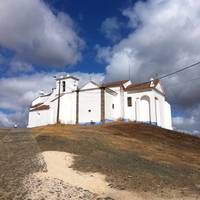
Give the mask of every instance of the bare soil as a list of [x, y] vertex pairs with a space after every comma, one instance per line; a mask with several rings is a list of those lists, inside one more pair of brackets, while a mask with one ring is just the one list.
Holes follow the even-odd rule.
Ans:
[[45, 174], [48, 172], [46, 163], [39, 147], [36, 141], [28, 129], [0, 129], [0, 200], [67, 200], [76, 200], [80, 199], [85, 200], [93, 200], [97, 199], [97, 195], [91, 192], [79, 187], [73, 186], [61, 180], [54, 177], [42, 176], [37, 177], [35, 174]]
[[29, 130], [25, 129], [0, 129], [0, 199], [3, 200], [24, 199], [24, 196], [27, 194], [27, 190], [23, 186], [23, 181], [26, 176], [33, 173], [46, 171], [46, 165], [42, 157], [39, 156], [40, 150], [35, 139], [34, 139]]
[[128, 190], [140, 193], [151, 193], [159, 197], [168, 199], [172, 198], [183, 199], [187, 198], [200, 199], [200, 138], [172, 131], [149, 125], [132, 123], [125, 123], [120, 122], [103, 125], [93, 126], [77, 126], [73, 125], [69, 126], [63, 125], [50, 126], [37, 128], [30, 130], [36, 139], [39, 146], [42, 151], [59, 151], [71, 153], [77, 155], [72, 166], [74, 170], [85, 172], [96, 172], [104, 174], [111, 187], [122, 190]]

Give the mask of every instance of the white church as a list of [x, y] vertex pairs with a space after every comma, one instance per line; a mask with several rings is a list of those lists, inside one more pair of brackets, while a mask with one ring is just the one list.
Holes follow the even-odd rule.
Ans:
[[62, 76], [56, 79], [56, 88], [51, 90], [52, 92], [48, 94], [41, 93], [39, 97], [34, 100], [31, 105], [29, 111], [29, 115], [28, 128], [58, 123], [65, 124], [97, 124], [120, 120], [142, 122], [156, 125], [168, 129], [172, 129], [171, 107], [165, 99], [165, 94], [159, 80], [153, 80], [143, 83], [133, 83], [129, 80], [123, 80], [114, 82], [99, 84], [91, 81], [79, 88], [79, 79], [73, 76], [66, 75], [68, 76]]

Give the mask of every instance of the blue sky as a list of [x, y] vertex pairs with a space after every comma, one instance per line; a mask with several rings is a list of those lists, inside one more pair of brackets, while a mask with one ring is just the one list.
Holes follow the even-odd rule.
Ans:
[[[15, 123], [25, 126], [27, 119], [27, 110], [32, 100], [37, 96], [39, 91], [43, 89], [50, 90], [54, 85], [53, 75], [63, 73], [71, 73], [81, 78], [85, 82], [92, 78], [95, 82], [108, 81], [128, 78], [129, 68], [131, 66], [131, 78], [133, 82], [142, 82], [150, 79], [176, 70], [199, 60], [200, 44], [199, 40], [200, 34], [199, 23], [200, 3], [194, 0], [134, 0], [103, 0], [99, 1], [89, 0], [82, 1], [78, 0], [8, 0], [0, 2], [0, 126], [11, 126]], [[172, 104], [174, 128], [196, 133], [200, 131], [199, 119], [200, 121], [200, 100], [199, 92], [200, 81], [191, 82], [190, 79], [200, 77], [200, 71], [198, 67], [168, 78], [161, 82], [166, 91], [166, 98]], [[181, 84], [185, 82], [189, 84]]]
[[[113, 42], [105, 37], [101, 30], [102, 23], [106, 18], [115, 16], [119, 18], [121, 23], [128, 23], [128, 19], [120, 13], [124, 9], [130, 5], [133, 5], [135, 1], [125, 0], [105, 1], [107, 0], [98, 1], [86, 0], [88, 1], [72, 0], [63, 1], [59, 0], [45, 0], [46, 4], [50, 7], [52, 11], [56, 13], [59, 12], [67, 13], [74, 21], [77, 27], [77, 31], [82, 39], [83, 37], [85, 42], [85, 47], [82, 53], [82, 61], [75, 64], [63, 66], [58, 68], [54, 68], [50, 69], [47, 65], [35, 65], [37, 72], [46, 71], [65, 71], [70, 72], [79, 71], [89, 73], [97, 72], [96, 73], [105, 71], [105, 62], [97, 60], [97, 52], [96, 45], [104, 46], [113, 45]], [[1, 46], [0, 53], [8, 59], [12, 59], [14, 52]], [[121, 37], [126, 37], [130, 31], [130, 27], [125, 26], [119, 30]], [[1, 76], [6, 76], [7, 74], [2, 73]]]

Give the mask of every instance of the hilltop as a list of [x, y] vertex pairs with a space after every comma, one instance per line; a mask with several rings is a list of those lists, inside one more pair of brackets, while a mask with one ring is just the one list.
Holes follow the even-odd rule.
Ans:
[[156, 197], [170, 199], [170, 198], [179, 199], [198, 199], [200, 194], [200, 138], [194, 136], [176, 132], [150, 125], [137, 123], [127, 123], [120, 122], [101, 125], [89, 126], [67, 125], [57, 125], [35, 128], [31, 131], [39, 145], [41, 151], [58, 151], [70, 153], [76, 155], [73, 163], [71, 167], [75, 170], [82, 172], [93, 173], [97, 172], [105, 175], [110, 187], [116, 189], [123, 191], [132, 191], [136, 193], [156, 195]]

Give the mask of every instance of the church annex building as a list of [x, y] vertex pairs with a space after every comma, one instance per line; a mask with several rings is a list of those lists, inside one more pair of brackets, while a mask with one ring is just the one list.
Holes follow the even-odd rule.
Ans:
[[171, 107], [165, 99], [165, 94], [161, 85], [160, 80], [152, 80], [148, 82], [135, 84], [129, 80], [125, 80], [108, 83], [104, 83], [100, 85], [92, 81], [79, 88], [79, 79], [73, 76], [66, 75], [68, 76], [62, 76], [56, 79], [56, 88], [51, 90], [53, 91], [48, 94], [41, 93], [39, 97], [34, 100], [29, 110], [29, 117], [28, 126], [29, 128], [51, 124], [61, 123], [64, 124], [95, 124], [119, 120], [130, 121], [135, 121], [154, 124], [163, 128], [172, 129]]

